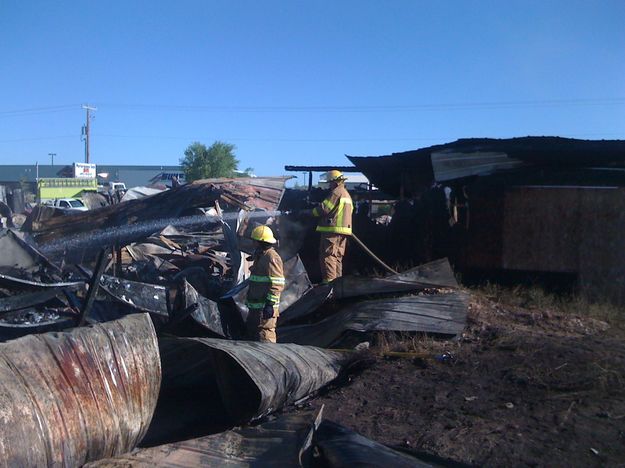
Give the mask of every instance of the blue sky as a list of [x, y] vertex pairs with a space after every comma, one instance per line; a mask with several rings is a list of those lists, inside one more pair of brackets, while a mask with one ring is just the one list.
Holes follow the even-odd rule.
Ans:
[[593, 139], [625, 139], [625, 0], [582, 1], [420, 1], [414, 0], [360, 1], [98, 1], [89, 2], [1, 0], [0, 5], [0, 164], [50, 163], [49, 153], [54, 151], [56, 164], [85, 160], [80, 131], [86, 116], [80, 106], [85, 102], [97, 107], [92, 125], [91, 162], [106, 164], [177, 164], [186, 147], [195, 140], [209, 145], [218, 139], [236, 145], [241, 168], [253, 167], [258, 175], [284, 175], [284, 165], [349, 164], [344, 155], [381, 155], [447, 142], [464, 137], [507, 137], [531, 135], [554, 135]]

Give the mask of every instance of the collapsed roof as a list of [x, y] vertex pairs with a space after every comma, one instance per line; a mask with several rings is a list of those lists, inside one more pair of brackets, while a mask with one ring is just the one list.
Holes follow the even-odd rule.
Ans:
[[477, 175], [483, 176], [505, 171], [531, 166], [549, 167], [556, 166], [561, 169], [567, 167], [588, 167], [619, 164], [625, 164], [625, 140], [584, 140], [556, 137], [528, 137], [504, 139], [478, 138], [460, 139], [454, 142], [415, 150], [374, 157], [346, 156], [377, 188], [394, 195], [414, 195], [422, 192], [436, 182], [443, 182]]

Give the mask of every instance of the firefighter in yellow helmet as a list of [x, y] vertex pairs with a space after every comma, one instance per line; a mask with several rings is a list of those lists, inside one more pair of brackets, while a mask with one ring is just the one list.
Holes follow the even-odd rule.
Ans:
[[246, 322], [246, 328], [249, 338], [256, 341], [276, 343], [276, 327], [279, 310], [280, 295], [285, 285], [282, 259], [273, 246], [276, 242], [272, 231], [268, 226], [262, 225], [253, 229], [251, 237], [255, 242], [256, 248], [251, 258], [253, 264], [250, 270], [249, 285], [246, 301], [249, 310]]
[[322, 203], [313, 210], [313, 215], [320, 218], [316, 230], [321, 233], [320, 246], [320, 264], [323, 283], [327, 283], [338, 277], [342, 276], [342, 263], [346, 248], [347, 239], [352, 233], [352, 223], [353, 203], [351, 197], [343, 184], [346, 179], [339, 170], [331, 170], [325, 176], [330, 185], [330, 193]]

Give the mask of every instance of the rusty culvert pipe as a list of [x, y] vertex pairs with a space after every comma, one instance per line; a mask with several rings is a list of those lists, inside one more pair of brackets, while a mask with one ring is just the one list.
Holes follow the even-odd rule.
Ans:
[[113, 322], [75, 329], [65, 332], [26, 336], [0, 345], [0, 466], [81, 466], [86, 462], [116, 455], [132, 450], [143, 437], [151, 420], [158, 396], [161, 378], [160, 359], [156, 335], [148, 314], [134, 314]]

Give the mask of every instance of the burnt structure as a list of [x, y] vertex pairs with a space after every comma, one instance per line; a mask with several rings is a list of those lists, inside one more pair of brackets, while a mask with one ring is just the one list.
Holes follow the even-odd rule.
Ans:
[[[625, 224], [625, 140], [595, 141], [548, 137], [525, 137], [509, 139], [462, 139], [452, 143], [378, 157], [347, 157], [377, 187], [397, 197], [396, 212], [389, 230], [395, 232], [395, 239], [402, 238], [411, 240], [394, 244], [402, 253], [401, 257], [423, 261], [449, 255], [458, 271], [484, 275], [514, 274], [538, 277], [557, 276], [562, 280], [576, 284], [581, 292], [593, 299], [625, 303], [625, 239], [622, 235]], [[392, 261], [395, 253], [389, 250], [385, 255]]]

